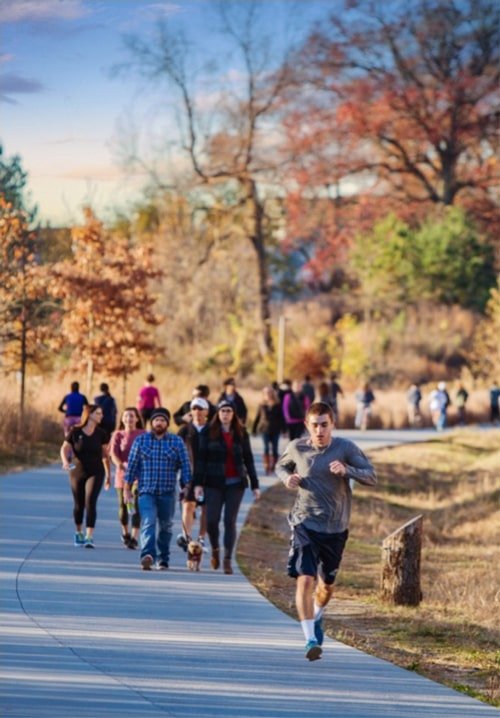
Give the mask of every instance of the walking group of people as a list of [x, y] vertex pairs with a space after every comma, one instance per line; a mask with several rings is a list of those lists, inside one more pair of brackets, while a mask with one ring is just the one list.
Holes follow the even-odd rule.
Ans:
[[[140, 532], [140, 564], [144, 571], [169, 569], [173, 519], [177, 499], [181, 499], [183, 532], [178, 539], [183, 549], [193, 530], [195, 511], [200, 508], [200, 540], [207, 533], [211, 548], [211, 566], [215, 571], [221, 566], [226, 574], [233, 574], [232, 556], [236, 540], [236, 519], [245, 490], [249, 485], [256, 501], [260, 498], [259, 483], [247, 429], [247, 409], [233, 379], [227, 379], [217, 403], [211, 404], [207, 385], [197, 385], [190, 401], [184, 403], [173, 416], [179, 428], [178, 434], [170, 433], [171, 414], [161, 403], [151, 375], [138, 398], [138, 406], [124, 409], [117, 431], [103, 430], [104, 410], [101, 404], [83, 402], [78, 423], [65, 422], [66, 433], [61, 449], [62, 466], [69, 472], [74, 501], [75, 545], [93, 549], [97, 498], [103, 485], [109, 489], [112, 463], [115, 467], [115, 481], [123, 543], [129, 548], [136, 549]], [[263, 432], [266, 469], [274, 468], [278, 477], [296, 497], [289, 519], [292, 535], [287, 572], [296, 582], [296, 605], [306, 643], [305, 656], [311, 662], [322, 656], [324, 610], [332, 596], [333, 587], [348, 535], [353, 481], [374, 486], [376, 477], [372, 464], [353, 442], [333, 436], [335, 414], [331, 401], [317, 401], [301, 387], [286, 382], [279, 395], [274, 387], [266, 387], [253, 426]], [[285, 424], [291, 441], [280, 459], [277, 453], [279, 436]], [[66, 397], [60, 406], [76, 412], [74, 398]], [[304, 402], [303, 417], [298, 417], [297, 396]], [[222, 542], [220, 536], [221, 517], [223, 522]], [[86, 512], [86, 534], [82, 529]], [[79, 388], [72, 384], [72, 395]]]
[[[449, 409], [454, 404], [456, 408], [457, 422], [459, 426], [465, 426], [467, 422], [467, 403], [470, 395], [462, 382], [459, 385], [452, 400], [445, 381], [440, 381], [431, 391], [428, 397], [428, 406], [433, 426], [439, 431], [445, 430], [449, 423]], [[419, 384], [415, 383], [409, 387], [406, 395], [408, 416], [408, 422], [411, 427], [419, 427], [423, 425], [423, 418], [421, 406], [423, 395]], [[489, 398], [490, 420], [493, 425], [500, 421], [500, 387], [494, 381], [489, 390]]]
[[[226, 380], [217, 404], [213, 405], [208, 399], [209, 387], [200, 384], [193, 390], [193, 398], [174, 413], [174, 421], [180, 427], [177, 434], [170, 432], [171, 414], [161, 403], [160, 393], [154, 385], [154, 375], [149, 375], [139, 394], [136, 407], [127, 407], [122, 413], [119, 427], [115, 431], [116, 404], [105, 384], [100, 387], [102, 393], [90, 405], [75, 381], [71, 386], [71, 393], [64, 397], [59, 408], [66, 413], [64, 424], [65, 436], [61, 449], [62, 467], [69, 472], [74, 507], [75, 545], [94, 548], [97, 499], [103, 487], [109, 489], [111, 481], [111, 464], [115, 467], [114, 477], [122, 542], [129, 549], [140, 548], [140, 562], [143, 570], [166, 570], [169, 566], [174, 511], [177, 501], [181, 501], [183, 533], [178, 537], [178, 544], [186, 550], [193, 531], [195, 512], [200, 509], [199, 543], [204, 546], [206, 533], [210, 541], [212, 568], [216, 570], [222, 565], [226, 574], [232, 574], [232, 557], [236, 541], [236, 520], [245, 489], [250, 485], [256, 500], [260, 497], [259, 483], [245, 423], [247, 416], [246, 404], [236, 389], [234, 378]], [[219, 526], [222, 518], [224, 527], [221, 543]], [[85, 533], [83, 529], [84, 514], [86, 520]]]
[[[226, 380], [216, 405], [210, 402], [208, 386], [196, 385], [191, 398], [174, 413], [174, 423], [179, 427], [178, 434], [170, 433], [171, 413], [162, 404], [151, 375], [138, 396], [138, 406], [124, 409], [118, 430], [103, 421], [112, 404], [107, 386], [101, 384], [101, 394], [89, 405], [75, 383], [59, 408], [71, 413], [65, 417], [65, 438], [61, 448], [62, 465], [69, 473], [74, 502], [75, 545], [93, 549], [97, 499], [103, 486], [109, 488], [114, 463], [122, 541], [128, 549], [140, 548], [140, 565], [144, 571], [169, 569], [174, 511], [178, 499], [182, 504], [182, 531], [177, 542], [185, 551], [193, 534], [196, 511], [200, 513], [198, 541], [203, 545], [207, 534], [210, 543], [212, 568], [233, 574], [232, 557], [237, 537], [236, 522], [244, 491], [250, 486], [256, 501], [261, 495], [246, 423], [249, 413], [232, 377]], [[262, 432], [265, 470], [274, 472], [295, 497], [289, 517], [291, 540], [286, 573], [296, 581], [295, 602], [305, 640], [305, 657], [312, 662], [322, 657], [324, 611], [333, 594], [333, 588], [348, 537], [353, 481], [373, 487], [377, 480], [372, 463], [352, 441], [333, 435], [339, 410], [326, 386], [319, 386], [319, 401], [307, 376], [302, 385], [290, 382], [265, 388], [251, 430]], [[435, 414], [436, 426], [444, 427], [450, 398], [442, 382], [429, 395], [430, 408]], [[411, 386], [407, 398], [415, 421], [422, 397], [419, 386]], [[492, 421], [499, 418], [500, 388], [495, 384], [490, 392]], [[356, 398], [361, 408], [370, 407], [374, 399], [370, 386], [363, 386]], [[279, 436], [286, 431], [290, 440], [281, 458], [278, 454]], [[459, 408], [467, 403], [467, 392], [460, 386], [455, 399]], [[81, 401], [81, 416], [74, 423], [78, 409]], [[87, 528], [83, 532], [84, 514]], [[339, 386], [335, 398], [342, 392]]]

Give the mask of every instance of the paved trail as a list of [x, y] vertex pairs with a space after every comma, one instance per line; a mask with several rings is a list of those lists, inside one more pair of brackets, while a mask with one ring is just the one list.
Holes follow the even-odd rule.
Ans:
[[[267, 602], [238, 571], [231, 577], [205, 567], [199, 575], [187, 571], [181, 549], [174, 548], [171, 571], [144, 573], [138, 569], [138, 554], [120, 547], [114, 492], [100, 496], [95, 552], [72, 547], [71, 501], [66, 475], [56, 466], [0, 477], [1, 545], [1, 624], [2, 647], [0, 715], [30, 718], [172, 717], [177, 718], [333, 718], [480, 718], [499, 714], [494, 708], [327, 638], [323, 659], [310, 664], [303, 658], [303, 642], [299, 625]], [[368, 445], [384, 445], [391, 439], [370, 431]], [[390, 436], [396, 443], [406, 438], [398, 433]]]

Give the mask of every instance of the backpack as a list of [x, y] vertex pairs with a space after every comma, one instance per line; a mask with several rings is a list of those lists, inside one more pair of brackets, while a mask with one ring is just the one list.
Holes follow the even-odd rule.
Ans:
[[301, 395], [290, 392], [290, 400], [288, 409], [290, 417], [294, 419], [304, 419], [305, 415], [304, 403]]

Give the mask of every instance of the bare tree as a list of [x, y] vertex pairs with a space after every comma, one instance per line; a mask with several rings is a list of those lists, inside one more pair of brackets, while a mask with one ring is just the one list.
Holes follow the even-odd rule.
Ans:
[[230, 58], [236, 68], [231, 77], [228, 72], [222, 73], [213, 65], [204, 67], [201, 81], [199, 71], [195, 70], [196, 53], [185, 37], [163, 20], [157, 22], [154, 38], [126, 37], [125, 43], [131, 59], [126, 67], [150, 81], [168, 84], [181, 107], [182, 148], [189, 161], [192, 172], [203, 192], [227, 193], [226, 209], [229, 214], [236, 212], [240, 219], [243, 209], [243, 221], [238, 224], [255, 251], [261, 328], [260, 350], [262, 355], [273, 349], [270, 322], [270, 281], [266, 249], [265, 202], [264, 182], [272, 182], [279, 163], [272, 141], [271, 121], [279, 110], [279, 101], [290, 76], [288, 61], [292, 42], [282, 43], [278, 58], [270, 38], [261, 27], [261, 3], [253, 1], [242, 3], [219, 2], [217, 8], [225, 48], [230, 45], [236, 54]]

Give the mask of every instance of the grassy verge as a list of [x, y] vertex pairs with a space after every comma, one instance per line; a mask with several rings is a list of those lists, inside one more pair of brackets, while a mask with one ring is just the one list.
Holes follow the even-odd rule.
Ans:
[[[380, 450], [372, 453], [379, 479], [376, 489], [355, 486], [350, 536], [338, 578], [335, 598], [329, 605], [325, 620], [327, 635], [496, 706], [500, 706], [500, 649], [499, 622], [500, 548], [498, 541], [500, 478], [500, 438], [497, 430], [483, 433], [463, 430], [428, 443]], [[289, 533], [286, 518], [294, 496], [278, 483], [263, 495], [262, 501], [251, 509], [238, 546], [238, 560], [241, 568], [258, 590], [282, 610], [295, 617], [294, 582], [285, 575]], [[424, 597], [420, 607], [414, 608], [387, 605], [380, 600], [381, 544], [384, 537], [417, 513], [424, 513], [424, 541], [422, 557], [422, 586]]]
[[0, 474], [8, 472], [20, 470], [26, 467], [44, 465], [58, 460], [60, 447], [63, 437], [61, 425], [41, 411], [34, 408], [27, 409], [23, 423], [20, 422], [18, 408], [8, 404], [3, 404], [0, 408]]
[[36, 443], [18, 444], [10, 447], [0, 446], [0, 474], [15, 471], [19, 471], [28, 467], [45, 465], [54, 462], [58, 460], [60, 444], [45, 442], [34, 442]]

